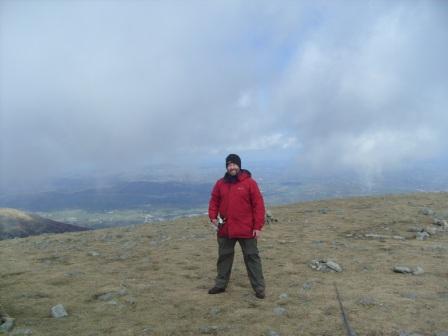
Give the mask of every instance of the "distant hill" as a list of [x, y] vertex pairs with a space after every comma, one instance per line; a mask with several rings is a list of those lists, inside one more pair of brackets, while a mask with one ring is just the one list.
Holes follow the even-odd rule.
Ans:
[[40, 216], [23, 212], [15, 209], [7, 208], [0, 208], [0, 239], [8, 239], [18, 237], [24, 237], [37, 235], [45, 233], [56, 233], [73, 232], [89, 230], [88, 228], [63, 223], [40, 217]]

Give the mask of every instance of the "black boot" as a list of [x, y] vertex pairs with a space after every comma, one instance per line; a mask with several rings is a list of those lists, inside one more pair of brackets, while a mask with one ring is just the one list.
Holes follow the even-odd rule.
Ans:
[[225, 292], [225, 288], [214, 287], [212, 288], [208, 291], [208, 294], [218, 294], [224, 292]]

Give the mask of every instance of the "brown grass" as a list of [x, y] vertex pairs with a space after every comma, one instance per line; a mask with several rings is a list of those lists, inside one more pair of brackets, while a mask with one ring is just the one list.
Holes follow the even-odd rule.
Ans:
[[[429, 335], [448, 330], [448, 241], [446, 233], [440, 233], [424, 241], [417, 241], [407, 230], [413, 226], [432, 226], [432, 220], [418, 211], [423, 207], [430, 207], [437, 212], [448, 209], [448, 195], [444, 193], [420, 194], [402, 196], [370, 197], [310, 202], [273, 208], [272, 212], [279, 222], [266, 226], [259, 244], [267, 286], [267, 299], [260, 300], [253, 297], [238, 244], [230, 285], [226, 293], [208, 296], [207, 289], [213, 285], [216, 269], [217, 243], [206, 217], [182, 219], [171, 222], [85, 232], [40, 236], [0, 242], [1, 272], [0, 276], [1, 304], [8, 314], [16, 319], [16, 328], [31, 328], [34, 335], [199, 335], [206, 333], [221, 335], [266, 335], [269, 329], [284, 335], [345, 335], [333, 286], [336, 281], [353, 328], [360, 335], [398, 335], [400, 330]], [[308, 265], [311, 259], [329, 258], [342, 265], [343, 273], [324, 273], [313, 270]], [[394, 265], [422, 266], [426, 273], [418, 276], [397, 274], [391, 271]], [[57, 319], [50, 317], [50, 307], [62, 302], [68, 313], [68, 317]], [[406, 240], [383, 239], [379, 240], [363, 238], [364, 233], [407, 236]], [[280, 306], [287, 309], [287, 316], [275, 316], [273, 309]], [[360, 299], [368, 297], [373, 302], [360, 305]], [[289, 299], [279, 300], [280, 293], [288, 293]], [[100, 295], [111, 293], [108, 299]], [[218, 307], [219, 313], [211, 313]]]

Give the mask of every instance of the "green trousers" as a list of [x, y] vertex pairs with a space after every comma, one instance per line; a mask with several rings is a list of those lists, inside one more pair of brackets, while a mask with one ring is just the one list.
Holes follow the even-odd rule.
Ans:
[[218, 244], [218, 248], [217, 274], [215, 286], [221, 288], [226, 288], [230, 278], [234, 257], [234, 248], [237, 241], [238, 241], [242, 249], [244, 261], [251, 286], [255, 290], [265, 289], [265, 283], [263, 275], [261, 261], [257, 245], [257, 239], [253, 238], [241, 238], [231, 239], [217, 236]]

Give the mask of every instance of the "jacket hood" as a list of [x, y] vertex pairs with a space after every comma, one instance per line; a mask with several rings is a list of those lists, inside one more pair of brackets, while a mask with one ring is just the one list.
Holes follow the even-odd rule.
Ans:
[[229, 183], [233, 183], [237, 181], [242, 181], [246, 179], [251, 177], [251, 173], [250, 171], [245, 169], [241, 169], [239, 173], [236, 177], [234, 177], [230, 175], [226, 172], [223, 178], [225, 182]]

